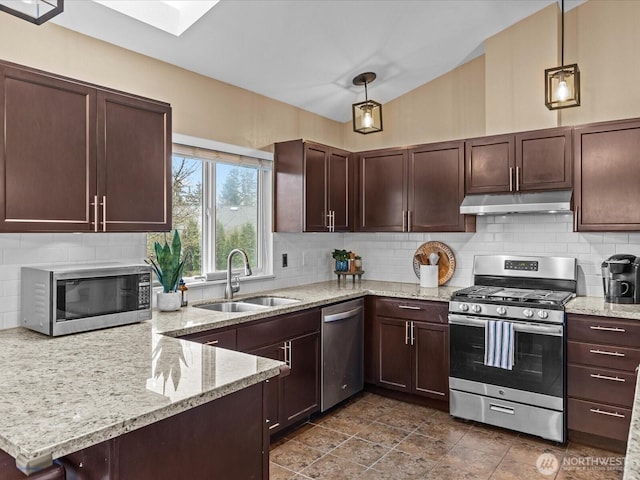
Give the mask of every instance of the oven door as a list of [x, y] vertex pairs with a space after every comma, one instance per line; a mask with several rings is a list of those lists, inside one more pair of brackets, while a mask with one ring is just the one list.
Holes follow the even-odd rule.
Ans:
[[532, 322], [513, 321], [515, 334], [514, 345], [514, 364], [512, 370], [484, 365], [486, 317], [449, 314], [450, 358], [450, 375], [452, 385], [473, 385], [469, 390], [482, 387], [483, 392], [495, 391], [504, 396], [504, 391], [525, 392], [530, 397], [554, 397], [564, 399], [564, 340], [563, 325], [551, 324], [540, 324]]

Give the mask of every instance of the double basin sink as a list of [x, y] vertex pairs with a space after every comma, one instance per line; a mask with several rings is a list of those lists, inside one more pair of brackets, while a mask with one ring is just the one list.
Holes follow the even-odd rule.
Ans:
[[284, 297], [266, 296], [259, 296], [235, 301], [230, 301], [197, 305], [195, 307], [221, 312], [232, 313], [258, 311], [267, 309], [271, 307], [275, 307], [297, 303], [300, 301], [298, 300]]

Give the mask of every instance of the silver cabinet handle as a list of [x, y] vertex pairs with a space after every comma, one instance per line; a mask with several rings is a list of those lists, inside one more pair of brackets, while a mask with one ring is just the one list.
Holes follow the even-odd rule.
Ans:
[[421, 307], [414, 306], [408, 305], [398, 305], [398, 308], [402, 309], [411, 310], [421, 310]]
[[405, 215], [406, 211], [403, 210], [402, 213], [402, 232], [405, 232], [406, 230], [406, 226]]
[[627, 331], [623, 328], [613, 327], [591, 326], [590, 326], [590, 329], [595, 330], [613, 332], [618, 332], [623, 333]]
[[405, 321], [405, 345], [409, 345], [409, 322], [407, 321]]
[[596, 408], [594, 409], [590, 409], [590, 412], [598, 414], [611, 416], [619, 418], [625, 418], [625, 415], [617, 412], [610, 412], [602, 410]]
[[105, 232], [107, 231], [106, 226], [107, 219], [106, 221], [107, 204], [106, 195], [102, 197], [102, 223], [103, 227], [102, 231]]
[[502, 413], [513, 415], [515, 414], [515, 410], [512, 408], [494, 404], [490, 404], [490, 410]]
[[291, 341], [289, 341], [287, 342], [288, 346], [288, 364], [291, 369], [292, 367], [292, 345]]
[[409, 323], [411, 323], [410, 329], [411, 345], [414, 345], [415, 343], [415, 335], [414, 333], [415, 325], [413, 321]]
[[509, 191], [513, 191], [513, 167], [509, 167]]
[[515, 189], [516, 191], [520, 191], [520, 183], [519, 176], [520, 168], [521, 167], [517, 166], [515, 168]]
[[407, 231], [410, 232], [412, 231], [411, 219], [412, 215], [412, 211], [408, 210], [407, 213]]
[[98, 207], [99, 209], [98, 196], [94, 194], [94, 198], [93, 203], [90, 204], [94, 207], [94, 232], [98, 232]]
[[215, 345], [219, 343], [219, 340], [214, 340], [206, 342], [205, 341], [204, 345]]
[[604, 351], [597, 349], [590, 349], [590, 353], [604, 355], [620, 357], [625, 357], [625, 353]]
[[592, 378], [601, 379], [619, 382], [623, 383], [627, 381], [623, 378], [607, 376], [599, 374], [590, 374], [591, 379]]

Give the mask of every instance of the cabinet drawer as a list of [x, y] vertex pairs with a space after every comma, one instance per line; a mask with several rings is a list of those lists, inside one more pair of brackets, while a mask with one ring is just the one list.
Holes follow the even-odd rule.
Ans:
[[640, 321], [613, 319], [607, 317], [575, 315], [571, 314], [567, 316], [567, 334], [569, 340], [591, 342], [606, 345], [615, 345], [637, 347], [640, 345]]
[[376, 303], [376, 315], [402, 319], [405, 320], [412, 320], [448, 324], [448, 302], [438, 302], [407, 300], [399, 299], [379, 298]]
[[635, 349], [617, 346], [567, 341], [567, 361], [570, 363], [582, 364], [631, 372], [635, 372], [636, 367], [640, 364], [640, 349]]
[[201, 332], [180, 337], [182, 339], [223, 348], [235, 350], [236, 348], [236, 328], [226, 330], [212, 330], [204, 332]]
[[633, 403], [635, 388], [635, 374], [625, 373], [611, 370], [573, 365], [567, 366], [567, 380], [568, 396], [581, 398], [594, 401], [632, 407]]
[[274, 318], [249, 324], [250, 325], [238, 327], [237, 338], [237, 346], [239, 351], [245, 352], [262, 346], [269, 345], [288, 340], [304, 335], [308, 333], [319, 332], [320, 328], [320, 310], [315, 309], [286, 315], [278, 316]]
[[599, 403], [585, 401], [569, 398], [568, 401], [568, 428], [572, 430], [593, 434], [609, 438], [623, 441], [627, 441], [631, 415], [631, 410]]

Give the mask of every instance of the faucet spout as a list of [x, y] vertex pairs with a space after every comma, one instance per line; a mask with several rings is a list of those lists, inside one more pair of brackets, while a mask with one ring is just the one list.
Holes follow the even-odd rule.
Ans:
[[236, 284], [232, 285], [231, 281], [232, 277], [232, 260], [234, 255], [238, 254], [242, 255], [245, 263], [244, 270], [245, 276], [251, 276], [252, 272], [249, 261], [248, 256], [245, 250], [237, 248], [230, 251], [228, 255], [227, 262], [227, 275], [225, 291], [225, 299], [233, 299], [233, 294], [238, 292], [240, 288], [239, 282], [236, 277]]

